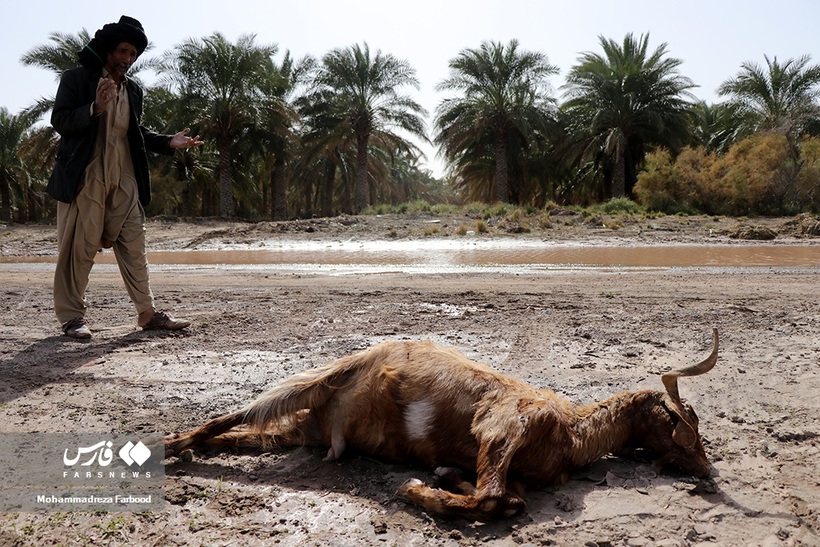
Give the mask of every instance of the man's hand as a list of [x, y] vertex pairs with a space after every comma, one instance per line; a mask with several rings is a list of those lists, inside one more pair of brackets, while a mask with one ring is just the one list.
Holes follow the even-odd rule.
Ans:
[[192, 137], [187, 136], [191, 129], [187, 128], [182, 131], [175, 134], [172, 138], [169, 146], [174, 149], [184, 149], [193, 146], [200, 146], [204, 144], [199, 135]]
[[117, 85], [109, 78], [100, 78], [97, 85], [96, 91], [96, 95], [93, 107], [93, 111], [95, 115], [98, 115], [105, 111], [112, 100], [116, 97], [118, 92]]

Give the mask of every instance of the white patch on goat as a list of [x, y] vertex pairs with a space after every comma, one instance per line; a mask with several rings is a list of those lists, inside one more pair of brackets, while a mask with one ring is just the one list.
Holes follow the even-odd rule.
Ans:
[[436, 412], [433, 402], [428, 399], [424, 399], [409, 404], [406, 408], [405, 415], [406, 428], [409, 439], [419, 441], [426, 439], [429, 431], [431, 431]]

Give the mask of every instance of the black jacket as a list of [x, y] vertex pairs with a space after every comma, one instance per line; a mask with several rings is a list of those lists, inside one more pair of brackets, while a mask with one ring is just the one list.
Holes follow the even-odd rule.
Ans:
[[[92, 157], [96, 144], [100, 118], [91, 115], [91, 104], [95, 100], [97, 84], [102, 71], [82, 67], [66, 71], [61, 77], [50, 122], [61, 137], [58, 148], [55, 165], [47, 187], [48, 194], [62, 202], [70, 203], [79, 192], [84, 172]], [[146, 207], [151, 201], [150, 176], [146, 150], [173, 155], [174, 151], [170, 146], [171, 136], [152, 132], [141, 125], [143, 98], [143, 89], [134, 81], [128, 78], [126, 85], [130, 106], [130, 118], [127, 136], [141, 204]]]

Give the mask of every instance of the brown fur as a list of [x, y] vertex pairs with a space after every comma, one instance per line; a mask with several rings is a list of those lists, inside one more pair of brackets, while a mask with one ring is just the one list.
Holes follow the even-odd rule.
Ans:
[[[529, 485], [564, 482], [571, 472], [609, 453], [628, 455], [641, 448], [655, 455], [659, 465], [671, 464], [693, 475], [706, 476], [710, 468], [697, 431], [697, 418], [686, 403], [673, 403], [666, 392], [650, 391], [627, 392], [589, 406], [575, 406], [548, 390], [539, 390], [466, 358], [462, 353], [426, 342], [386, 342], [319, 368], [298, 374], [268, 391], [245, 408], [212, 420], [194, 431], [166, 438], [166, 455], [171, 456], [199, 445], [246, 446], [269, 442], [284, 446], [329, 446], [327, 459], [338, 459], [348, 446], [385, 460], [415, 462], [437, 469], [447, 489], [434, 488], [414, 479], [401, 486], [397, 495], [432, 512], [474, 518], [512, 516], [524, 510], [521, 486], [513, 480]], [[694, 429], [695, 442], [683, 447], [672, 438], [679, 421]], [[471, 485], [449, 466], [476, 473], [476, 485]], [[240, 425], [245, 430], [229, 432]]]

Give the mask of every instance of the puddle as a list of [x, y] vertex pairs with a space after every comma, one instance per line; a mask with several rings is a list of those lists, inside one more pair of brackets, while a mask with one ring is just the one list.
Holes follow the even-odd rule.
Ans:
[[[261, 242], [254, 248], [221, 245], [217, 242], [210, 243], [215, 248], [181, 251], [149, 251], [149, 261], [154, 269], [240, 269], [268, 269], [283, 271], [341, 274], [362, 273], [437, 273], [509, 270], [515, 271], [607, 269], [626, 270], [636, 269], [695, 268], [735, 269], [740, 268], [813, 269], [820, 268], [820, 245], [724, 244], [702, 245], [660, 245], [628, 246], [563, 244], [534, 241], [405, 240], [393, 242]], [[27, 264], [54, 264], [56, 256], [35, 257], [0, 257], [0, 263]], [[96, 262], [102, 265], [116, 264], [113, 253], [108, 250], [98, 255]]]
[[[272, 248], [230, 248], [182, 251], [149, 251], [149, 262], [153, 265], [288, 265], [296, 264], [335, 265], [438, 265], [461, 266], [501, 265], [573, 265], [607, 267], [820, 267], [820, 245], [684, 245], [662, 246], [610, 246], [562, 245], [509, 242], [487, 242], [480, 244], [464, 244], [460, 242], [412, 242], [394, 242], [313, 244], [285, 243]], [[0, 263], [56, 263], [56, 256], [34, 257], [0, 257]], [[97, 256], [98, 264], [115, 264], [112, 251], [106, 251]]]
[[268, 264], [275, 265], [298, 264], [335, 265], [363, 264], [368, 265], [449, 265], [468, 266], [491, 265], [580, 265], [606, 267], [701, 267], [820, 266], [820, 246], [805, 247], [783, 246], [674, 246], [670, 247], [581, 247], [441, 249], [396, 250], [386, 249], [338, 250], [334, 249], [316, 250], [218, 250], [150, 253], [151, 264]]

